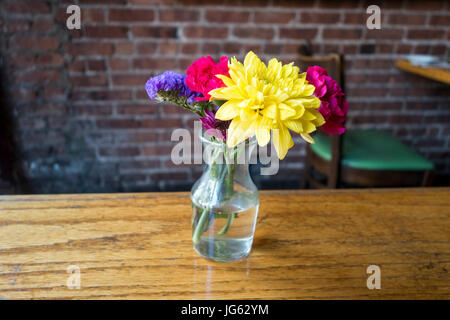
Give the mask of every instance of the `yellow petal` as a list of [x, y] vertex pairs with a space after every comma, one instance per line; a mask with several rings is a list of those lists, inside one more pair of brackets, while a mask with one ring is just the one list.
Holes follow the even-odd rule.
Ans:
[[313, 144], [315, 143], [313, 139], [310, 135], [305, 133], [301, 133], [301, 137], [306, 141]]
[[284, 125], [293, 131], [297, 133], [301, 133], [303, 131], [303, 127], [301, 121], [297, 120], [288, 120], [283, 122]]
[[301, 120], [306, 120], [310, 121], [316, 119], [316, 116], [312, 113], [308, 111], [305, 111], [302, 117], [301, 116]]
[[215, 118], [219, 119], [224, 121], [232, 119], [238, 115], [238, 108], [236, 105], [236, 100], [230, 100], [222, 104], [222, 105], [218, 110], [215, 115]]
[[253, 109], [240, 109], [239, 115], [242, 121], [254, 121], [257, 119], [258, 113], [258, 112]]
[[308, 121], [303, 121], [302, 119], [298, 120], [301, 121], [303, 129], [303, 133], [310, 133], [315, 131], [316, 129], [315, 125], [312, 122]]
[[233, 147], [237, 145], [254, 134], [255, 125], [255, 121], [242, 121], [239, 116], [234, 118], [230, 124], [228, 131], [227, 140], [227, 147]]
[[296, 113], [296, 109], [287, 105], [288, 104], [280, 103], [279, 105], [280, 115], [280, 119], [283, 121], [287, 120], [287, 119], [295, 117]]
[[288, 150], [294, 145], [293, 141], [288, 129], [283, 125], [282, 124], [278, 126], [278, 130], [276, 129], [272, 130], [273, 134], [273, 140], [274, 146], [280, 160], [284, 159], [286, 155]]
[[277, 107], [276, 103], [271, 103], [267, 105], [266, 104], [263, 110], [261, 110], [261, 114], [265, 117], [272, 119], [276, 119], [277, 117]]
[[302, 94], [306, 96], [310, 96], [314, 93], [315, 89], [316, 88], [312, 85], [306, 85], [303, 88], [303, 90]]
[[224, 75], [222, 75], [218, 74], [217, 76], [216, 74], [216, 77], [222, 80], [227, 87], [230, 87], [235, 85], [234, 81], [230, 78]]
[[259, 117], [256, 132], [256, 136], [259, 146], [263, 147], [264, 146], [268, 144], [270, 140], [270, 135], [271, 121], [267, 118], [263, 117]]

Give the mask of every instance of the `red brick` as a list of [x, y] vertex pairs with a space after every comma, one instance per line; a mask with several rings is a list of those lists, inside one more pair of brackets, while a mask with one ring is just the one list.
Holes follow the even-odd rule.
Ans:
[[307, 1], [287, 0], [276, 0], [276, 5], [282, 7], [287, 7], [306, 8], [311, 8], [315, 6], [315, 1]]
[[101, 119], [96, 121], [97, 125], [98, 128], [105, 129], [133, 129], [141, 127], [141, 125], [139, 121], [132, 119], [113, 119], [105, 120]]
[[82, 23], [89, 23], [93, 22], [100, 23], [105, 22], [105, 11], [101, 9], [83, 8], [81, 9], [82, 15]]
[[159, 173], [151, 174], [151, 179], [154, 180], [158, 181], [159, 180], [186, 180], [187, 178], [187, 173], [185, 172], [173, 172], [173, 169], [172, 172], [164, 173]]
[[119, 114], [134, 115], [149, 115], [156, 114], [157, 112], [157, 108], [148, 103], [144, 104], [135, 104], [121, 105], [117, 107], [117, 111]]
[[434, 45], [430, 47], [432, 48], [431, 49], [430, 54], [437, 55], [443, 55], [447, 52], [447, 48], [448, 49], [446, 45]]
[[84, 28], [86, 37], [91, 38], [127, 38], [127, 36], [128, 28], [123, 26], [87, 26]]
[[357, 0], [342, 0], [338, 1], [332, 0], [319, 0], [319, 7], [322, 8], [347, 8], [352, 9], [361, 8], [361, 3]]
[[82, 42], [84, 43], [71, 43], [67, 44], [66, 49], [67, 53], [74, 56], [83, 55], [109, 55], [113, 53], [113, 45], [109, 43], [88, 42], [90, 43]]
[[302, 23], [307, 23], [328, 24], [333, 24], [339, 22], [340, 18], [340, 14], [338, 13], [320, 13], [302, 12], [300, 19], [301, 24]]
[[395, 59], [353, 59], [347, 62], [348, 68], [353, 69], [388, 69], [393, 67], [395, 63]]
[[81, 76], [71, 76], [70, 79], [72, 83], [73, 86], [80, 87], [102, 86], [107, 86], [107, 80], [106, 76], [103, 74], [101, 75], [89, 76], [85, 75]]
[[428, 54], [431, 48], [431, 46], [429, 45], [421, 45], [419, 44], [415, 46], [414, 51], [415, 54]]
[[60, 44], [57, 38], [51, 37], [18, 37], [11, 40], [11, 47], [13, 48], [25, 50], [54, 50], [58, 48]]
[[127, 183], [131, 183], [130, 182], [134, 184], [137, 182], [143, 182], [147, 181], [148, 178], [146, 174], [134, 173], [130, 173], [126, 174], [121, 174], [120, 177], [121, 182]]
[[365, 25], [366, 21], [367, 21], [368, 15], [366, 15], [365, 11], [362, 13], [354, 13], [346, 12], [344, 18], [344, 23], [347, 24], [352, 24]]
[[426, 15], [416, 14], [407, 13], [403, 13], [401, 14], [390, 14], [388, 17], [388, 23], [392, 24], [407, 25], [424, 25], [426, 20]]
[[228, 35], [228, 29], [225, 27], [213, 27], [193, 26], [188, 26], [183, 28], [183, 33], [185, 37], [190, 38], [207, 38], [222, 39], [227, 37]]
[[112, 156], [129, 157], [136, 156], [140, 154], [140, 152], [139, 148], [135, 147], [124, 147], [110, 146], [112, 147], [104, 148], [100, 148], [99, 152], [101, 156]]
[[32, 66], [34, 66], [36, 62], [36, 56], [33, 54], [17, 54], [13, 55], [10, 55], [9, 59], [9, 63], [13, 66], [17, 68], [24, 68]]
[[403, 29], [393, 29], [381, 28], [383, 29], [379, 29], [367, 30], [366, 35], [366, 39], [380, 39], [384, 40], [391, 39], [391, 40], [402, 39], [404, 33]]
[[256, 53], [260, 52], [261, 50], [261, 45], [257, 43], [247, 43], [243, 45], [243, 52], [247, 52], [252, 51]]
[[81, 116], [108, 116], [112, 114], [112, 107], [109, 105], [94, 105], [85, 104], [81, 105], [77, 105], [73, 106], [75, 114]]
[[134, 53], [133, 52], [133, 43], [127, 42], [123, 42], [125, 43], [115, 43], [114, 46], [114, 54], [122, 55], [126, 55]]
[[102, 71], [106, 70], [106, 65], [104, 60], [91, 60], [87, 61], [88, 70], [95, 71]]
[[7, 33], [16, 33], [25, 32], [29, 30], [30, 29], [31, 21], [22, 19], [18, 20], [11, 20], [4, 24], [2, 31], [2, 32]]
[[[121, 161], [119, 164], [119, 169], [122, 170], [137, 170], [146, 169], [159, 168], [159, 160], [144, 160], [142, 161]], [[144, 141], [135, 141], [131, 140], [130, 142], [146, 142]]]
[[37, 130], [44, 129], [46, 126], [44, 119], [38, 118], [33, 118], [23, 117], [18, 119], [18, 123], [20, 128], [22, 128], [30, 130]]
[[404, 6], [405, 9], [410, 10], [441, 10], [444, 3], [444, 1], [436, 0], [419, 1], [413, 0], [409, 0]]
[[145, 146], [141, 148], [142, 155], [147, 156], [160, 156], [158, 155], [166, 156], [170, 156], [171, 152], [173, 148], [172, 146]]
[[146, 120], [142, 120], [142, 126], [146, 128], [178, 128], [183, 127], [183, 123], [182, 123], [181, 119], [148, 119]]
[[159, 20], [163, 22], [179, 22], [198, 21], [200, 17], [200, 12], [196, 10], [190, 10], [183, 8], [185, 9], [174, 9], [160, 10], [159, 13]]
[[140, 37], [161, 38], [177, 38], [177, 27], [155, 27], [137, 26], [132, 28], [132, 32], [135, 37]]
[[274, 55], [281, 54], [283, 50], [283, 46], [280, 44], [265, 44], [263, 48], [263, 52], [266, 54]]
[[34, 20], [33, 25], [33, 30], [39, 33], [48, 33], [52, 31], [55, 26], [55, 23], [53, 19], [43, 18], [38, 18]]
[[401, 54], [408, 54], [412, 53], [413, 49], [413, 47], [412, 45], [399, 43], [397, 46], [396, 53]]
[[295, 14], [294, 13], [286, 12], [267, 12], [264, 11], [260, 12], [255, 12], [254, 15], [254, 19], [255, 23], [278, 23], [282, 24], [289, 23], [294, 20], [295, 16]]
[[310, 40], [316, 37], [317, 33], [317, 29], [313, 28], [281, 28], [279, 33], [279, 37], [283, 39], [283, 38], [300, 39]]
[[149, 22], [154, 20], [154, 14], [153, 10], [139, 9], [110, 9], [109, 14], [109, 21], [113, 22], [117, 21], [126, 22], [138, 22], [140, 21]]
[[360, 29], [351, 29], [331, 28], [333, 29], [328, 28], [323, 30], [322, 37], [325, 39], [360, 39], [362, 35], [362, 30]]
[[39, 65], [50, 66], [60, 66], [64, 65], [64, 58], [62, 54], [58, 53], [45, 53], [47, 54], [43, 54], [38, 57], [37, 62]]
[[136, 69], [146, 70], [148, 69], [152, 70], [153, 69], [172, 69], [176, 68], [176, 60], [172, 58], [139, 58], [133, 60], [133, 68]]
[[64, 88], [54, 87], [46, 86], [43, 91], [43, 96], [47, 99], [55, 99], [60, 98], [58, 99], [66, 98], [66, 96]]
[[379, 43], [381, 44], [377, 44], [376, 51], [378, 53], [388, 54], [389, 53], [393, 53], [394, 48], [393, 44], [389, 43]]
[[223, 44], [223, 52], [226, 54], [239, 54], [242, 47], [242, 44], [237, 42], [227, 42]]
[[140, 54], [152, 54], [156, 52], [157, 47], [157, 43], [153, 42], [148, 42], [144, 43], [141, 43], [137, 44], [137, 52]]
[[250, 13], [247, 11], [239, 11], [217, 10], [207, 10], [205, 14], [205, 17], [208, 22], [217, 23], [246, 23], [249, 21], [249, 17]]
[[50, 12], [50, 8], [47, 2], [41, 1], [17, 0], [8, 0], [3, 2], [2, 6], [2, 10], [9, 13], [20, 14], [44, 14]]
[[160, 42], [159, 45], [159, 52], [160, 54], [165, 56], [168, 55], [174, 55], [178, 53], [179, 51], [178, 47], [179, 47], [178, 43], [176, 42]]
[[121, 75], [113, 75], [112, 77], [112, 81], [114, 86], [142, 86], [142, 88], [149, 77], [148, 75], [125, 74], [119, 74]]
[[441, 39], [445, 36], [445, 31], [440, 29], [409, 29], [407, 35], [408, 39], [425, 39], [429, 40], [434, 39]]
[[272, 39], [274, 36], [274, 30], [270, 28], [256, 28], [242, 27], [238, 27], [233, 30], [233, 35], [239, 38], [243, 38], [264, 39]]
[[338, 44], [324, 44], [323, 47], [323, 53], [327, 54], [332, 53], [340, 52], [340, 47], [342, 47]]
[[345, 56], [345, 54], [349, 55], [356, 54], [358, 51], [358, 46], [356, 45], [343, 45], [342, 48], [342, 52]]
[[128, 0], [129, 5], [130, 4], [145, 5], [149, 6], [160, 5], [171, 5], [176, 3], [178, 1], [176, 0]]
[[188, 54], [194, 54], [198, 53], [199, 49], [199, 44], [197, 43], [182, 43], [181, 46], [181, 53]]
[[102, 101], [115, 100], [113, 101], [130, 100], [131, 98], [131, 92], [128, 90], [120, 90], [114, 89], [116, 90], [101, 90], [85, 91], [81, 91], [73, 90], [73, 100], [85, 100]]
[[86, 70], [85, 61], [81, 61], [80, 60], [76, 61], [73, 61], [70, 65], [69, 63], [68, 70], [71, 72], [82, 72]]
[[219, 54], [221, 49], [220, 46], [220, 44], [216, 43], [208, 42], [206, 42], [201, 45], [201, 53], [210, 55], [213, 54]]
[[56, 82], [60, 80], [60, 74], [59, 70], [44, 70], [40, 69], [42, 70], [34, 70], [26, 73], [22, 73], [18, 75], [16, 79], [19, 81], [27, 83], [28, 82], [39, 83]]
[[450, 24], [450, 14], [446, 14], [448, 15], [433, 15], [430, 17], [429, 24], [433, 26], [449, 26]]
[[183, 59], [179, 59], [178, 64], [178, 68], [182, 70], [185, 70], [192, 64], [193, 60], [194, 59], [187, 59], [181, 58]]
[[129, 70], [129, 60], [127, 59], [113, 58], [109, 60], [109, 65], [112, 71], [119, 71]]
[[126, 4], [127, 2], [127, 0], [79, 0], [80, 4], [88, 4], [103, 5], [107, 5], [114, 4], [112, 5], [118, 4], [116, 5], [122, 4]]

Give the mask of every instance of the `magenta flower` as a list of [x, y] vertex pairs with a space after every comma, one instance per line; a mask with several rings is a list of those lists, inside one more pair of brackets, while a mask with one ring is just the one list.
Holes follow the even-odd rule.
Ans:
[[226, 141], [226, 132], [228, 128], [231, 121], [225, 121], [219, 120], [215, 118], [215, 113], [211, 111], [205, 109], [204, 112], [205, 113], [205, 117], [200, 118], [200, 122], [201, 121], [203, 126], [207, 131], [208, 134], [224, 141]]
[[346, 130], [344, 123], [345, 121], [348, 110], [348, 104], [340, 87], [335, 80], [328, 76], [326, 69], [318, 66], [308, 67], [306, 78], [308, 82], [315, 86], [315, 90], [314, 95], [321, 100], [321, 104], [318, 110], [321, 113], [325, 120], [325, 124], [321, 126], [323, 131], [330, 134], [343, 134]]

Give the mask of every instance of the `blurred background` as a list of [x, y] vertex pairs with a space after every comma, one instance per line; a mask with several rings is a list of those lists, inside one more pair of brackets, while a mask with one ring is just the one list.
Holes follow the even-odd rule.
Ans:
[[[184, 73], [187, 66], [202, 55], [211, 55], [215, 60], [224, 55], [241, 59], [247, 51], [252, 50], [265, 60], [275, 56], [284, 62], [298, 61], [300, 55], [323, 55], [337, 52], [343, 59], [343, 80], [349, 107], [347, 127], [353, 129], [376, 129], [390, 134], [433, 164], [436, 175], [434, 185], [450, 185], [450, 101], [448, 84], [408, 72], [395, 67], [398, 60], [412, 54], [428, 54], [447, 62], [450, 33], [450, 4], [446, 1], [365, 1], [211, 0], [205, 1], [171, 0], [1, 0], [0, 5], [0, 86], [1, 129], [0, 142], [0, 193], [64, 193], [188, 190], [203, 171], [201, 165], [173, 165], [169, 157], [175, 142], [170, 141], [171, 132], [178, 127], [192, 128], [194, 116], [176, 106], [149, 101], [143, 86], [148, 78], [169, 69]], [[258, 188], [297, 188], [301, 186], [306, 151], [301, 138], [295, 137], [295, 146], [281, 163], [279, 173], [274, 176], [253, 175]], [[381, 30], [370, 30], [366, 27], [367, 7], [376, 3], [381, 9]], [[67, 30], [67, 6], [77, 4], [81, 9], [81, 30]]]

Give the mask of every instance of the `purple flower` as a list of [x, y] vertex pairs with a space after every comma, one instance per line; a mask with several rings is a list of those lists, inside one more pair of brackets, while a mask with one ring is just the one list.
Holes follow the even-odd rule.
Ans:
[[151, 78], [147, 82], [145, 88], [149, 96], [152, 100], [156, 98], [158, 93], [162, 90], [162, 91], [175, 93], [179, 96], [187, 97], [187, 102], [191, 104], [195, 102], [195, 98], [200, 96], [201, 94], [193, 91], [188, 88], [185, 82], [186, 76], [181, 74], [176, 73], [171, 71], [167, 71], [159, 75]]
[[200, 119], [204, 127], [207, 131], [208, 134], [224, 141], [226, 141], [226, 132], [229, 126], [230, 122], [231, 121], [225, 121], [219, 120], [215, 118], [215, 113], [205, 109], [204, 112], [206, 116], [201, 118]]

